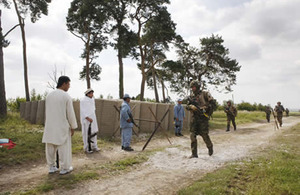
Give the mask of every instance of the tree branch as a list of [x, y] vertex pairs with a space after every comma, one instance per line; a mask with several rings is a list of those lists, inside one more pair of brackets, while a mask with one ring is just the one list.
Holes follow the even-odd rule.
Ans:
[[73, 35], [80, 39], [85, 43], [87, 42], [80, 36], [71, 31], [70, 31]]
[[3, 37], [4, 38], [12, 31], [18, 26], [21, 24], [18, 24], [16, 25], [7, 32]]

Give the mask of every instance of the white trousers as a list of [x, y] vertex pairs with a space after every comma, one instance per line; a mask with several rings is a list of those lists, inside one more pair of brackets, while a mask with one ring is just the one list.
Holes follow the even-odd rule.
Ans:
[[61, 145], [55, 145], [50, 143], [46, 143], [46, 157], [47, 163], [49, 167], [56, 166], [56, 153], [58, 150], [59, 158], [59, 164], [61, 169], [68, 169], [71, 167], [72, 161], [72, 151], [71, 138], [71, 134], [67, 139], [65, 143]]
[[[83, 147], [84, 151], [88, 151], [88, 130], [89, 124], [85, 123], [83, 124], [82, 125], [82, 136], [84, 145]], [[94, 149], [98, 149], [97, 142], [97, 135], [95, 135], [95, 136], [91, 138], [91, 141], [94, 143], [91, 143], [91, 147], [92, 151]], [[93, 135], [93, 132], [92, 133]]]

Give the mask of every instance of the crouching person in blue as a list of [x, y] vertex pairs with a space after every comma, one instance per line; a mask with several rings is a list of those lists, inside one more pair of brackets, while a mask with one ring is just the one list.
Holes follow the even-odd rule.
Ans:
[[123, 98], [124, 101], [123, 102], [121, 107], [120, 116], [120, 121], [121, 135], [122, 149], [126, 151], [133, 151], [133, 150], [130, 146], [132, 136], [132, 132], [133, 124], [130, 117], [131, 113], [131, 110], [129, 104], [130, 100], [131, 100], [128, 94], [125, 94]]

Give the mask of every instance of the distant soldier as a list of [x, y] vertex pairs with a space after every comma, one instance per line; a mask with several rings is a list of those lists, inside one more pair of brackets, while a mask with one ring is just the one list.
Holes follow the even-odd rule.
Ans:
[[120, 117], [121, 138], [122, 149], [126, 151], [133, 151], [133, 150], [130, 146], [131, 143], [132, 133], [133, 124], [131, 116], [131, 110], [129, 104], [129, 103], [131, 99], [129, 95], [127, 94], [125, 94], [123, 98], [124, 101], [123, 102], [121, 106]]
[[183, 125], [183, 121], [185, 117], [185, 113], [184, 109], [182, 105], [182, 99], [178, 99], [178, 102], [176, 106], [174, 106], [174, 115], [175, 131], [175, 135], [178, 136], [183, 136], [181, 132], [182, 130]]
[[277, 102], [277, 104], [274, 109], [274, 111], [275, 111], [277, 115], [277, 119], [280, 125], [281, 128], [282, 125], [282, 121], [283, 113], [285, 110], [283, 106], [282, 107], [281, 102]]
[[190, 129], [190, 133], [191, 145], [192, 154], [190, 158], [198, 158], [197, 149], [197, 135], [200, 135], [203, 139], [208, 149], [208, 154], [211, 156], [213, 153], [213, 145], [209, 136], [209, 118], [212, 113], [214, 106], [215, 101], [209, 92], [203, 91], [200, 90], [200, 86], [198, 82], [196, 81], [191, 81], [190, 86], [192, 90], [192, 94], [188, 97], [187, 110], [191, 111], [193, 114], [193, 119], [191, 123]]
[[227, 127], [226, 131], [230, 131], [230, 123], [232, 122], [234, 129], [235, 131], [236, 129], [235, 117], [237, 116], [237, 110], [234, 105], [232, 105], [231, 101], [227, 101], [227, 105], [224, 110], [225, 114], [226, 112], [227, 118]]
[[289, 115], [289, 109], [287, 108], [285, 110], [287, 118]]
[[270, 116], [272, 111], [270, 106], [266, 106], [265, 110], [266, 116], [267, 121], [270, 122]]

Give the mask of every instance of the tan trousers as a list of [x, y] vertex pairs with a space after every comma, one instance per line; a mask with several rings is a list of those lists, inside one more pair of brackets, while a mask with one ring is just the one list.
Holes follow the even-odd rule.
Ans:
[[55, 145], [50, 143], [46, 143], [46, 158], [48, 166], [51, 167], [56, 165], [56, 151], [58, 151], [59, 156], [59, 160], [60, 168], [63, 169], [68, 169], [71, 167], [72, 161], [72, 151], [71, 138], [71, 134], [63, 145]]

